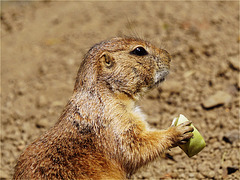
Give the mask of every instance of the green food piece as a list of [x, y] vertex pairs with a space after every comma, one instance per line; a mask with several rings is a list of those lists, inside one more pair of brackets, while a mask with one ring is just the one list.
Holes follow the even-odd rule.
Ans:
[[[190, 126], [194, 127], [193, 136], [186, 144], [180, 145], [180, 148], [189, 156], [187, 157], [191, 157], [195, 155], [201, 151], [206, 145], [206, 144], [203, 138], [197, 129], [191, 124]], [[183, 115], [181, 113], [179, 117], [174, 119], [173, 121], [173, 125], [177, 126], [178, 125], [189, 120]]]

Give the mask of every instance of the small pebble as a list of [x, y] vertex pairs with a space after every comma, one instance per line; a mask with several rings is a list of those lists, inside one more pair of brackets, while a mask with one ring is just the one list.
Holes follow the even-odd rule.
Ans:
[[198, 164], [197, 168], [197, 172], [198, 171], [203, 174], [205, 171], [209, 170], [209, 167], [207, 163], [205, 162]]
[[147, 94], [147, 97], [150, 99], [158, 99], [159, 97], [159, 92], [158, 88], [156, 88], [152, 90]]
[[32, 127], [30, 123], [26, 122], [24, 122], [21, 126], [21, 130], [26, 133], [27, 131], [28, 133], [31, 128], [32, 130]]
[[48, 69], [47, 65], [43, 65], [39, 67], [39, 72], [42, 76], [42, 74], [46, 74], [48, 70]]
[[54, 107], [61, 107], [65, 104], [61, 101], [54, 101], [51, 105]]
[[41, 95], [40, 95], [37, 100], [37, 107], [43, 107], [47, 105], [48, 103], [48, 102], [45, 96]]
[[161, 88], [163, 92], [177, 93], [181, 92], [181, 91], [183, 88], [183, 86], [181, 82], [176, 81], [172, 80], [171, 80], [167, 81], [168, 82], [162, 84]]
[[160, 116], [151, 116], [147, 119], [149, 119], [148, 122], [153, 125], [155, 126], [162, 120], [158, 117]]
[[208, 177], [210, 178], [214, 178], [215, 175], [215, 171], [211, 170], [208, 172]]
[[188, 174], [189, 178], [194, 178], [195, 176], [195, 174], [194, 173], [190, 173]]
[[235, 141], [236, 141], [240, 140], [240, 134], [238, 130], [232, 130], [230, 131], [224, 135], [223, 140], [226, 142], [231, 144]]
[[229, 60], [230, 67], [232, 67], [234, 69], [239, 71], [240, 69], [240, 65], [238, 57], [231, 57]]
[[196, 178], [197, 179], [204, 179], [204, 177], [201, 173], [197, 173]]
[[239, 167], [235, 166], [230, 166], [226, 168], [228, 169], [227, 170], [228, 174], [230, 174], [234, 173], [239, 170]]
[[4, 170], [0, 169], [0, 178], [1, 180], [4, 179], [10, 179], [9, 173], [8, 175]]
[[48, 119], [44, 118], [42, 119], [41, 119], [36, 122], [36, 126], [39, 128], [43, 128], [48, 127], [49, 124]]
[[27, 87], [25, 83], [21, 81], [18, 83], [19, 88], [18, 86], [18, 95], [22, 95], [26, 93], [27, 91]]
[[226, 104], [230, 102], [232, 97], [231, 96], [231, 95], [223, 91], [218, 91], [213, 95], [204, 100], [202, 104], [203, 104], [203, 107], [207, 109], [210, 108], [217, 107], [215, 106]]

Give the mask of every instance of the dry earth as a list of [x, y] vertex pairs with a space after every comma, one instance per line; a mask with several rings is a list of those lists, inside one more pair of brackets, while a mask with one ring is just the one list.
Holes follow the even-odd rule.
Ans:
[[54, 125], [72, 92], [75, 78], [79, 65], [84, 55], [91, 46], [98, 42], [115, 36], [130, 35], [138, 36], [154, 43], [172, 54], [172, 70], [167, 80], [156, 89], [144, 97], [144, 101], [139, 103], [149, 118], [149, 123], [152, 127], [163, 129], [170, 126], [172, 119], [181, 113], [188, 117], [200, 131], [206, 140], [207, 146], [202, 152], [192, 158], [188, 158], [180, 148], [175, 148], [165, 154], [154, 162], [141, 169], [132, 178], [134, 179], [237, 179], [240, 175], [239, 105], [239, 91], [240, 87], [239, 74], [240, 69], [239, 58], [239, 2], [207, 2], [121, 2], [1, 2], [1, 121], [1, 160], [0, 179], [11, 179], [16, 160], [25, 147], [42, 133]]

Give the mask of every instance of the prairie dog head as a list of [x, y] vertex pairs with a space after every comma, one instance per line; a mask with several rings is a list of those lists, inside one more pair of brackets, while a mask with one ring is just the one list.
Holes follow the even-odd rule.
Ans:
[[[93, 84], [92, 85], [100, 84], [104, 86], [114, 93], [123, 93], [132, 98], [135, 99], [147, 90], [150, 89], [164, 80], [164, 79], [169, 72], [170, 64], [170, 56], [167, 51], [158, 48], [148, 42], [139, 39], [131, 38], [113, 38], [113, 39], [99, 43], [92, 47], [87, 54], [80, 68], [79, 74], [78, 78], [83, 78], [89, 76]], [[89, 73], [85, 74], [81, 71], [89, 71]], [[81, 80], [77, 80], [76, 87]], [[79, 75], [82, 74], [82, 77]]]

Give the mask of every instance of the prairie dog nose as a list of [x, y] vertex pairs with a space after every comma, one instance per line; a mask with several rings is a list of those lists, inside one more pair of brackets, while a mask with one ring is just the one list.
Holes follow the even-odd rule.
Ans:
[[170, 63], [171, 61], [171, 56], [166, 50], [162, 49], [161, 48], [159, 55], [160, 53], [160, 59], [163, 63], [164, 62]]
[[159, 72], [159, 70], [161, 71], [163, 69], [170, 69], [171, 56], [170, 55], [166, 50], [160, 49], [158, 52], [159, 56], [155, 57], [155, 60], [157, 64], [158, 70]]

